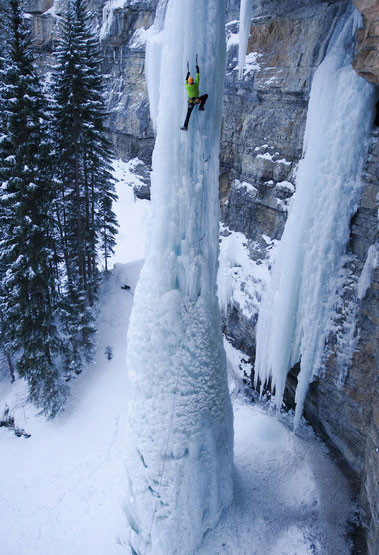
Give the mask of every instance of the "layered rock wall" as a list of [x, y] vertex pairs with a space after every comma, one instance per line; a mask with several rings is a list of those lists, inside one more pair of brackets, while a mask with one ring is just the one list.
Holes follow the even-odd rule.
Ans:
[[[239, 82], [236, 68], [237, 63], [236, 24], [231, 22], [227, 30], [229, 43], [220, 190], [224, 221], [229, 229], [244, 233], [253, 259], [258, 260], [266, 257], [268, 240], [280, 239], [286, 219], [286, 213], [297, 164], [300, 157], [311, 81], [315, 70], [322, 61], [336, 25], [347, 7], [347, 2], [322, 3], [318, 2], [285, 4], [265, 3], [265, 10], [274, 10], [257, 18], [253, 17], [247, 57], [247, 68], [243, 80]], [[378, 320], [378, 270], [373, 270], [371, 283], [362, 299], [357, 298], [357, 284], [371, 247], [377, 242], [377, 207], [379, 172], [379, 135], [374, 131], [364, 176], [365, 184], [360, 205], [351, 223], [351, 238], [347, 255], [351, 261], [346, 269], [348, 277], [341, 301], [338, 334], [330, 338], [325, 352], [326, 364], [321, 376], [310, 388], [305, 407], [305, 415], [352, 471], [358, 486], [363, 523], [367, 530], [369, 554], [374, 554], [379, 543], [378, 518], [379, 465], [378, 446], [378, 374], [377, 370]], [[254, 360], [256, 318], [251, 319], [238, 303], [231, 302], [224, 322], [226, 334]], [[353, 339], [356, 345], [351, 364], [344, 371], [343, 377], [337, 360], [340, 350], [347, 347], [347, 311], [354, 312], [356, 327]], [[298, 367], [288, 379], [286, 400], [293, 405]], [[376, 32], [372, 23], [358, 33], [370, 37]], [[371, 51], [370, 81], [374, 81], [375, 58]], [[253, 188], [241, 187], [236, 180], [250, 184]]]
[[[224, 222], [230, 229], [244, 233], [248, 241], [251, 254], [254, 259], [267, 256], [267, 243], [281, 238], [287, 216], [288, 205], [294, 190], [294, 180], [297, 164], [301, 156], [310, 89], [314, 72], [323, 59], [337, 23], [346, 10], [348, 2], [320, 3], [292, 2], [292, 9], [280, 2], [265, 3], [264, 15], [272, 8], [272, 14], [253, 19], [248, 47], [247, 61], [243, 79], [239, 81], [237, 69], [238, 47], [237, 41], [238, 23], [232, 20], [227, 26], [227, 38], [228, 52], [221, 159], [220, 191]], [[242, 348], [253, 358], [255, 351], [255, 322], [248, 321], [239, 307], [231, 304], [225, 322], [225, 332], [234, 338], [237, 347]], [[247, 195], [242, 188], [232, 187], [235, 179], [250, 183], [257, 191], [255, 195]]]

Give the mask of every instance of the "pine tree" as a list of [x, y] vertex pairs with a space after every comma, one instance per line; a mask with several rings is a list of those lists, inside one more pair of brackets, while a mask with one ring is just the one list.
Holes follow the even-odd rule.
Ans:
[[69, 0], [67, 12], [62, 21], [61, 37], [57, 53], [57, 64], [54, 75], [54, 89], [55, 105], [54, 114], [57, 172], [56, 178], [59, 192], [58, 218], [62, 250], [66, 271], [65, 316], [67, 339], [72, 346], [71, 359], [68, 363], [68, 374], [81, 371], [83, 360], [90, 360], [93, 348], [93, 337], [95, 332], [93, 307], [96, 301], [100, 277], [98, 266], [98, 251], [102, 251], [105, 261], [113, 251], [117, 224], [111, 205], [116, 197], [110, 167], [111, 151], [104, 132], [105, 111], [100, 70], [100, 54], [98, 42], [91, 32], [87, 3], [83, 0]]
[[[6, 130], [5, 103], [6, 93], [7, 89], [5, 79], [6, 69], [9, 62], [8, 43], [8, 27], [6, 23], [9, 18], [9, 5], [8, 1], [0, 0], [0, 156], [3, 157], [3, 146], [5, 146], [7, 137]], [[12, 358], [11, 347], [9, 343], [9, 334], [7, 334], [7, 324], [4, 312], [4, 306], [2, 306], [1, 278], [5, 273], [5, 267], [0, 263], [0, 347], [7, 362], [12, 383], [15, 379], [15, 372]], [[0, 226], [0, 237], [4, 236], [4, 233]]]
[[2, 74], [3, 132], [1, 144], [0, 173], [2, 184], [0, 195], [0, 228], [2, 235], [0, 245], [0, 289], [2, 313], [5, 317], [9, 338], [8, 345], [17, 356], [16, 364], [19, 375], [25, 378], [29, 385], [29, 397], [46, 415], [53, 416], [62, 409], [67, 398], [68, 390], [59, 370], [59, 362], [64, 353], [58, 330], [58, 286], [56, 278], [56, 255], [54, 221], [52, 211], [55, 200], [52, 177], [49, 170], [51, 166], [47, 124], [44, 113], [44, 100], [33, 64], [28, 36], [23, 26], [23, 17], [19, 0], [10, 0], [11, 17], [10, 28], [10, 60]]

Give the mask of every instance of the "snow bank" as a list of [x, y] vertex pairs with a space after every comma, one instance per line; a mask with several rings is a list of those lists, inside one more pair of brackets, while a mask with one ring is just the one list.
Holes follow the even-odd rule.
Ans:
[[[225, 2], [218, 0], [171, 0], [167, 7], [163, 33], [160, 42], [161, 53], [148, 60], [149, 82], [159, 84], [159, 92], [154, 88], [153, 103], [159, 101], [156, 112], [157, 136], [153, 157], [151, 225], [144, 266], [137, 288], [128, 336], [129, 423], [127, 467], [130, 486], [126, 507], [130, 528], [130, 541], [135, 551], [143, 553], [193, 555], [205, 532], [216, 524], [223, 508], [230, 503], [232, 492], [232, 411], [227, 385], [225, 353], [223, 349], [220, 317], [216, 294], [219, 218], [218, 189], [219, 153], [225, 61]], [[199, 56], [201, 92], [210, 93], [205, 113], [194, 111], [187, 134], [180, 130], [187, 110], [184, 83], [187, 59], [194, 70], [196, 52], [191, 50], [195, 27]], [[157, 68], [151, 59], [162, 60]]]
[[[0, 555], [123, 555], [126, 547], [121, 547], [123, 530], [125, 523], [122, 507], [125, 488], [125, 474], [123, 464], [125, 457], [125, 359], [126, 353], [125, 338], [133, 297], [128, 291], [122, 290], [121, 286], [127, 283], [134, 289], [140, 270], [141, 262], [124, 265], [118, 264], [101, 287], [99, 308], [96, 362], [78, 377], [64, 413], [49, 421], [37, 415], [35, 407], [26, 402], [27, 389], [19, 379], [8, 388], [4, 382], [0, 382], [0, 410], [7, 403], [16, 424], [30, 434], [31, 438], [17, 437], [6, 428], [0, 428], [0, 471], [2, 478], [0, 501]], [[113, 355], [109, 361], [104, 353], [108, 345]]]
[[[0, 428], [0, 474], [2, 478], [0, 502], [0, 519], [1, 555], [130, 555], [125, 535], [125, 519], [121, 510], [124, 487], [125, 350], [125, 334], [133, 297], [119, 286], [127, 282], [134, 287], [141, 264], [117, 265], [101, 291], [98, 361], [79, 377], [73, 402], [68, 411], [53, 421], [29, 415], [23, 423], [32, 436], [28, 439], [18, 437], [4, 428]], [[346, 536], [346, 522], [353, 510], [348, 484], [309, 427], [302, 426], [295, 437], [289, 430], [290, 415], [282, 414], [283, 423], [258, 404], [245, 403], [239, 396], [243, 391], [242, 379], [245, 371], [250, 374], [250, 365], [244, 362], [245, 355], [225, 342], [229, 376], [235, 403], [235, 443], [234, 502], [222, 515], [219, 525], [207, 534], [196, 555], [247, 555], [322, 554], [344, 555], [352, 552]], [[17, 420], [30, 409], [36, 410], [23, 402], [15, 415]], [[9, 395], [3, 390], [6, 386], [3, 380], [0, 384], [0, 407]], [[113, 357], [110, 361], [103, 355], [107, 345], [111, 345]]]
[[297, 176], [296, 195], [291, 205], [288, 218], [272, 272], [272, 287], [264, 297], [258, 318], [257, 335], [256, 377], [265, 382], [272, 376], [272, 385], [276, 390], [277, 405], [281, 406], [287, 374], [290, 368], [301, 359], [301, 366], [296, 394], [296, 426], [299, 422], [309, 384], [321, 368], [323, 350], [333, 311], [337, 279], [344, 261], [343, 257], [349, 237], [349, 222], [359, 200], [361, 188], [360, 176], [367, 151], [367, 138], [371, 126], [374, 101], [374, 88], [355, 73], [351, 66], [353, 51], [352, 30], [355, 16], [349, 15], [339, 36], [315, 74], [312, 86], [304, 142], [304, 156], [299, 165]]
[[353, 551], [347, 536], [347, 520], [352, 518], [355, 509], [347, 488], [347, 481], [334, 464], [322, 443], [316, 439], [311, 428], [302, 423], [296, 436], [289, 430], [294, 416], [287, 413], [281, 415], [281, 421], [274, 416], [269, 404], [253, 403], [242, 399], [241, 395], [244, 390], [242, 379], [245, 373], [249, 376], [251, 367], [245, 360], [246, 356], [225, 341], [230, 382], [234, 399], [235, 447], [234, 502], [223, 514], [218, 527], [207, 533], [203, 544], [195, 554], [200, 555], [300, 555], [323, 554], [344, 555]]

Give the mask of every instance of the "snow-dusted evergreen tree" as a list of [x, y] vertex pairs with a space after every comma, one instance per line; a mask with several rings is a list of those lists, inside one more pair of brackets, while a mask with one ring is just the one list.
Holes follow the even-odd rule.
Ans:
[[9, 337], [7, 344], [17, 356], [17, 368], [19, 375], [25, 377], [29, 385], [29, 397], [45, 414], [52, 416], [62, 409], [68, 394], [68, 388], [59, 372], [59, 360], [62, 355], [62, 346], [57, 327], [57, 284], [54, 270], [55, 266], [54, 223], [51, 210], [54, 204], [53, 184], [49, 170], [50, 160], [47, 123], [44, 117], [44, 100], [33, 63], [28, 36], [23, 24], [23, 16], [19, 0], [10, 0], [11, 17], [10, 24], [10, 44], [9, 61], [2, 73], [3, 131], [1, 145], [0, 172], [2, 184], [0, 192], [0, 228], [2, 233], [0, 247], [0, 269], [2, 269], [0, 287], [2, 313], [6, 319], [6, 326]]
[[68, 372], [80, 372], [84, 361], [90, 359], [93, 348], [94, 322], [92, 308], [96, 299], [99, 284], [98, 251], [103, 251], [105, 262], [113, 251], [117, 223], [111, 205], [116, 196], [110, 168], [110, 147], [105, 137], [104, 128], [105, 111], [100, 70], [100, 55], [98, 42], [91, 31], [88, 6], [86, 0], [69, 0], [66, 15], [62, 18], [60, 42], [57, 51], [57, 63], [54, 74], [54, 95], [55, 99], [54, 120], [55, 131], [57, 179], [59, 194], [58, 218], [61, 238], [61, 247], [65, 263], [67, 278], [65, 302], [65, 315], [68, 338], [73, 348]]
[[[8, 27], [7, 23], [9, 8], [9, 1], [0, 0], [0, 157], [3, 158], [3, 147], [6, 143], [6, 128], [5, 107], [6, 87], [5, 78], [8, 61], [8, 49], [7, 45], [8, 33]], [[5, 270], [4, 266], [0, 264], [0, 348], [8, 364], [11, 380], [14, 381], [15, 377], [14, 367], [8, 338], [6, 320], [4, 313], [4, 308], [1, 303], [3, 296], [1, 293], [1, 276], [4, 275]], [[0, 238], [4, 235], [0, 226]]]

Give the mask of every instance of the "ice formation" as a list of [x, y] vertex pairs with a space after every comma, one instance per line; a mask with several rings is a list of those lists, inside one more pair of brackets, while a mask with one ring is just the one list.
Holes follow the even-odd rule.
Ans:
[[145, 59], [146, 69], [146, 77], [149, 99], [150, 113], [153, 124], [154, 130], [157, 131], [157, 119], [159, 103], [160, 73], [162, 62], [161, 58], [164, 36], [164, 25], [166, 12], [167, 8], [168, 0], [160, 0], [157, 7], [154, 23], [149, 30], [149, 37], [146, 46], [146, 55]]
[[[125, 508], [130, 526], [130, 543], [136, 553], [193, 555], [205, 532], [216, 524], [222, 511], [230, 502], [232, 494], [232, 465], [233, 443], [232, 412], [227, 383], [225, 354], [222, 341], [221, 324], [216, 292], [219, 223], [218, 187], [219, 153], [225, 61], [225, 0], [170, 0], [166, 10], [163, 33], [158, 41], [149, 45], [148, 67], [149, 91], [158, 106], [156, 110], [157, 136], [153, 157], [151, 221], [145, 263], [136, 291], [128, 335], [128, 406], [129, 422], [127, 468], [130, 485]], [[188, 132], [180, 131], [187, 109], [184, 82], [187, 60], [195, 71], [195, 53], [199, 54], [200, 76], [200, 94], [207, 92], [209, 96], [205, 112], [193, 112]], [[193, 29], [196, 29], [196, 52], [194, 47]], [[153, 53], [155, 43], [159, 53]]]
[[378, 266], [379, 252], [379, 247], [378, 243], [374, 243], [376, 244], [371, 245], [368, 251], [367, 258], [361, 273], [358, 283], [358, 297], [361, 301], [365, 296], [367, 291], [371, 284], [373, 274], [375, 270]]
[[103, 8], [102, 13], [102, 25], [100, 31], [100, 39], [101, 41], [105, 40], [108, 36], [113, 22], [114, 13], [116, 9], [124, 8], [128, 0], [107, 0]]
[[256, 378], [266, 383], [271, 376], [278, 408], [282, 402], [287, 373], [294, 364], [301, 360], [301, 366], [296, 393], [296, 409], [295, 428], [299, 422], [309, 384], [322, 367], [322, 354], [333, 311], [337, 278], [344, 260], [343, 256], [349, 237], [349, 223], [359, 200], [361, 188], [360, 178], [367, 151], [367, 140], [372, 120], [374, 100], [374, 88], [352, 70], [354, 14], [350, 14], [324, 60], [315, 73], [311, 91], [304, 143], [304, 155], [299, 165], [296, 191], [272, 272], [272, 282], [264, 297], [258, 319], [257, 333]]
[[251, 26], [252, 9], [253, 5], [253, 0], [241, 0], [240, 11], [239, 36], [239, 53], [238, 57], [239, 77], [241, 79], [243, 75], [244, 71], [246, 55]]

